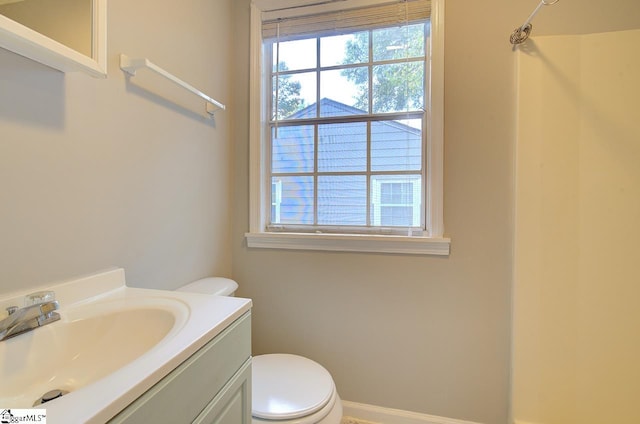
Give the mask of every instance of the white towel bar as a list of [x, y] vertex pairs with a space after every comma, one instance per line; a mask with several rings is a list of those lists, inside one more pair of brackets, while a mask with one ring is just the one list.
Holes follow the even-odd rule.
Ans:
[[225, 105], [217, 101], [194, 87], [154, 64], [146, 58], [131, 58], [124, 54], [120, 54], [120, 67], [123, 71], [132, 76], [135, 76], [138, 69], [145, 68], [149, 69], [155, 72], [174, 83], [198, 96], [206, 101], [206, 112], [212, 116], [218, 110], [225, 110]]

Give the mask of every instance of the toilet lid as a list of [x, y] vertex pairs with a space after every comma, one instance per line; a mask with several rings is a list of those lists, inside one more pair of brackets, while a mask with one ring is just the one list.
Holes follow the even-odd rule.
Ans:
[[280, 420], [300, 418], [315, 413], [328, 403], [335, 389], [332, 378], [328, 371], [316, 362], [300, 356], [287, 354], [269, 354], [254, 357], [252, 361], [252, 415], [257, 418], [272, 420]]

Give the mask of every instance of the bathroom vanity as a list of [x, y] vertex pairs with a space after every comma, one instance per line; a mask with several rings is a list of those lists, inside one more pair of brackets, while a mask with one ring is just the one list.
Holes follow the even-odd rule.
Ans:
[[251, 404], [250, 400], [251, 386], [250, 329], [250, 312], [248, 312], [231, 325], [130, 405], [108, 423], [114, 424], [177, 423], [190, 423], [207, 424], [212, 423], [251, 424]]
[[[51, 423], [66, 422], [94, 424], [115, 423], [135, 424], [157, 422], [238, 424], [251, 422], [251, 358], [250, 354], [251, 300], [248, 299], [126, 287], [123, 270], [116, 269], [72, 281], [42, 288], [55, 292], [59, 320], [0, 342], [0, 356], [5, 366], [0, 369], [0, 404], [7, 409], [31, 408], [50, 392], [61, 392], [62, 396], [36, 406], [44, 409]], [[0, 310], [13, 306], [19, 307], [30, 293], [19, 293], [0, 297]]]

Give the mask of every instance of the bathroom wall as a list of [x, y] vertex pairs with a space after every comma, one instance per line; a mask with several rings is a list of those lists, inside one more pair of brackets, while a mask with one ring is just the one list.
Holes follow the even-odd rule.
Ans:
[[640, 340], [637, 336], [640, 319], [638, 278], [640, 195], [640, 82], [638, 78], [640, 29], [583, 35], [535, 37], [519, 53], [519, 97], [516, 187], [516, 235], [514, 268], [513, 387], [513, 414], [516, 421], [550, 424], [640, 423], [637, 396], [640, 391]]
[[[515, 109], [513, 59], [508, 38], [517, 20], [524, 19], [525, 10], [518, 16], [494, 16], [488, 11], [504, 2], [493, 0], [487, 2], [453, 1], [446, 2], [445, 53], [445, 232], [452, 240], [450, 257], [247, 249], [243, 236], [248, 229], [248, 131], [245, 124], [248, 114], [248, 34], [236, 40], [238, 79], [236, 91], [245, 103], [236, 110], [244, 115], [236, 121], [236, 193], [235, 205], [233, 275], [240, 285], [240, 293], [254, 300], [254, 353], [291, 352], [308, 356], [329, 368], [344, 400], [490, 424], [503, 424], [507, 421], [509, 382], [512, 186], [512, 165]], [[236, 19], [249, 28], [249, 0], [235, 2]]]
[[[507, 40], [515, 27], [520, 26], [539, 2], [500, 0], [447, 0], [445, 23], [445, 233], [452, 238], [451, 256], [440, 257], [247, 249], [242, 236], [248, 229], [248, 58], [248, 36], [240, 33], [235, 42], [237, 74], [238, 116], [234, 125], [236, 137], [235, 203], [233, 274], [241, 286], [240, 294], [254, 298], [254, 349], [256, 353], [286, 351], [307, 355], [330, 368], [343, 399], [488, 424], [504, 424], [509, 422], [512, 264], [514, 201], [514, 162], [516, 131], [516, 54]], [[596, 0], [587, 2], [560, 1], [557, 5], [544, 7], [534, 22], [535, 34], [579, 33], [631, 28], [637, 24], [637, 0], [616, 0], [606, 5]], [[234, 2], [238, 28], [249, 27], [249, 0]]]
[[143, 71], [128, 82], [119, 67], [118, 54], [146, 57], [224, 103], [233, 104], [230, 79], [231, 0], [169, 2], [110, 0], [108, 4], [108, 79], [96, 79], [77, 73], [63, 74], [0, 48], [0, 292], [21, 290], [113, 267], [124, 267], [131, 285], [168, 288], [209, 274], [231, 275], [230, 229], [231, 158], [230, 113], [220, 111], [213, 122], [203, 117], [204, 102]]

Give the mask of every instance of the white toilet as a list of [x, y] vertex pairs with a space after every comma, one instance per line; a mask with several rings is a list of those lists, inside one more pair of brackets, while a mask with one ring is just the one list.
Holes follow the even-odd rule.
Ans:
[[[340, 424], [342, 416], [342, 404], [330, 373], [319, 364], [307, 358], [289, 354], [268, 354], [252, 357], [252, 424]], [[177, 291], [226, 296], [234, 296], [238, 284], [234, 281], [226, 278], [213, 277], [202, 279], [178, 288]]]

